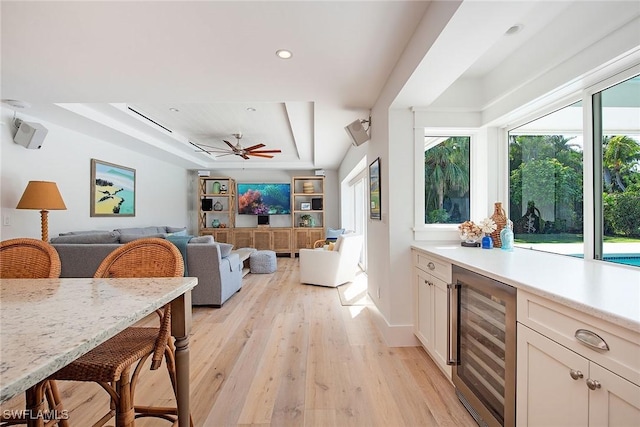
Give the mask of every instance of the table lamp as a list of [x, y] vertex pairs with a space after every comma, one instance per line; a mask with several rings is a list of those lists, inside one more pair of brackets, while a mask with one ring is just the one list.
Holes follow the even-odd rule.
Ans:
[[48, 241], [48, 210], [65, 210], [67, 209], [55, 182], [39, 181], [30, 181], [27, 186], [16, 208], [19, 209], [38, 209], [41, 213], [41, 229], [43, 241]]

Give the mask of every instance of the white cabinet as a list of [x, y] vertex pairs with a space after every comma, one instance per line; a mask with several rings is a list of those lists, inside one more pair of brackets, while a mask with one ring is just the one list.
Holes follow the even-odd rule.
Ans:
[[447, 377], [451, 379], [451, 367], [447, 365], [447, 284], [451, 279], [451, 265], [427, 256], [423, 253], [414, 250], [413, 280], [414, 284], [414, 333], [425, 349]]
[[[640, 386], [611, 371], [623, 372], [627, 378], [635, 378], [629, 372], [637, 368], [638, 342], [633, 335], [628, 335], [603, 321], [518, 290], [518, 294], [517, 365], [517, 403], [516, 414], [518, 426], [628, 426], [640, 424]], [[596, 350], [582, 344], [574, 337], [576, 328], [592, 330], [609, 345], [609, 350]], [[626, 345], [630, 345], [620, 351]]]

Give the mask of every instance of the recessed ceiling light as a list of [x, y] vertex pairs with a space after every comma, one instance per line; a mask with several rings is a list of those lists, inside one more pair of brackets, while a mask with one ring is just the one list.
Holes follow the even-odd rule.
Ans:
[[508, 35], [512, 35], [517, 33], [520, 32], [523, 27], [523, 25], [521, 24], [517, 24], [515, 25], [514, 25], [507, 30], [505, 34]]
[[169, 108], [169, 111], [174, 112], [179, 112], [180, 110], [176, 108], [172, 107], [173, 108]]
[[284, 49], [280, 49], [276, 51], [276, 54], [279, 58], [284, 59], [290, 59], [293, 55], [291, 51]]
[[250, 112], [255, 112], [256, 110], [256, 109], [252, 107], [249, 107], [245, 109]]

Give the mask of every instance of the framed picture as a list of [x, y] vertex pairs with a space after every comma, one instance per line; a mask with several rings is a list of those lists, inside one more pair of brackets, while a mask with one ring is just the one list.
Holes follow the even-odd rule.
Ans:
[[129, 217], [135, 216], [135, 169], [130, 168], [94, 159], [91, 160], [90, 197], [91, 202], [90, 209], [90, 217], [97, 217], [114, 216]]
[[369, 177], [370, 199], [369, 197], [370, 205], [370, 219], [376, 219], [381, 220], [381, 214], [380, 173], [380, 160], [378, 156], [369, 166]]
[[301, 203], [301, 210], [311, 210], [311, 203], [308, 203], [305, 202]]

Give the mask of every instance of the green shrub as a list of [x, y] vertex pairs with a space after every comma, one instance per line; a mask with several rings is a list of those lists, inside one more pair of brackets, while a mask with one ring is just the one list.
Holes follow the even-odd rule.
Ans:
[[447, 223], [449, 219], [450, 216], [448, 212], [444, 209], [437, 209], [429, 212], [427, 216], [427, 223]]

